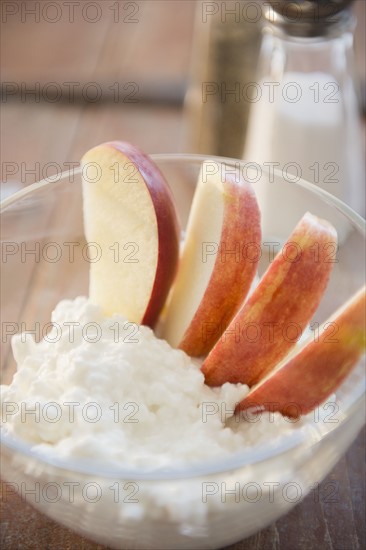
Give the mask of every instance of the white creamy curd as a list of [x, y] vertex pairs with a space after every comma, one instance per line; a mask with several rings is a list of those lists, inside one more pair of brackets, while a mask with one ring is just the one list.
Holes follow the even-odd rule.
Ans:
[[201, 550], [219, 548], [235, 542], [274, 521], [301, 500], [311, 489], [325, 468], [332, 465], [327, 455], [313, 454], [313, 443], [321, 438], [322, 432], [334, 426], [323, 419], [334, 421], [333, 410], [320, 410], [295, 422], [276, 414], [265, 413], [242, 421], [231, 416], [235, 406], [248, 392], [248, 386], [227, 384], [218, 389], [205, 386], [199, 363], [156, 337], [150, 329], [133, 325], [120, 316], [102, 317], [101, 310], [81, 296], [73, 301], [66, 300], [59, 303], [52, 315], [53, 329], [39, 344], [30, 333], [13, 336], [12, 346], [18, 368], [11, 385], [2, 387], [2, 428], [10, 442], [20, 439], [31, 447], [31, 452], [3, 452], [2, 474], [25, 500], [55, 520], [85, 536], [113, 548], [137, 548], [147, 550]]
[[189, 464], [208, 459], [225, 458], [246, 447], [265, 442], [271, 445], [281, 436], [294, 429], [294, 423], [276, 413], [269, 418], [269, 413], [264, 414], [260, 420], [255, 422], [228, 420], [236, 405], [249, 391], [246, 385], [228, 383], [219, 388], [211, 388], [205, 385], [198, 361], [194, 361], [182, 351], [173, 349], [163, 340], [157, 338], [149, 328], [132, 324], [121, 316], [103, 317], [99, 308], [81, 296], [72, 301], [63, 299], [52, 314], [53, 329], [41, 342], [35, 343], [32, 335], [24, 333], [14, 336], [12, 342], [13, 351], [18, 367], [12, 383], [1, 388], [3, 429], [31, 444], [37, 452], [59, 458], [88, 459], [108, 465], [130, 466], [150, 470]]

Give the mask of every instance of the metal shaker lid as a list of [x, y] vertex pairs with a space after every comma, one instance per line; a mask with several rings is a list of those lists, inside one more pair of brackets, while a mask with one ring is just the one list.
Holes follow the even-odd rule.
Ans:
[[301, 37], [311, 37], [324, 36], [328, 34], [331, 27], [345, 23], [349, 21], [351, 17], [349, 7], [354, 0], [270, 0], [266, 4], [266, 9], [264, 9], [264, 16], [266, 20], [277, 26], [290, 35]]

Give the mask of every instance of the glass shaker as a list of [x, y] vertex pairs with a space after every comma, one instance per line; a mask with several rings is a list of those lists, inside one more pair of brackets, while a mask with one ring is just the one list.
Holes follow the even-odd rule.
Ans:
[[[358, 99], [353, 74], [353, 31], [356, 21], [350, 9], [351, 0], [298, 1], [268, 1], [264, 6], [264, 26], [257, 81], [257, 95], [252, 103], [243, 159], [264, 165], [269, 172], [275, 168], [281, 171], [287, 181], [297, 181], [302, 178], [321, 187], [342, 200], [363, 215], [365, 178], [363, 140]], [[296, 220], [301, 216], [300, 205], [293, 204], [289, 196], [278, 196], [274, 188], [258, 188], [261, 198], [265, 236], [267, 222], [282, 238], [281, 217], [288, 214]]]

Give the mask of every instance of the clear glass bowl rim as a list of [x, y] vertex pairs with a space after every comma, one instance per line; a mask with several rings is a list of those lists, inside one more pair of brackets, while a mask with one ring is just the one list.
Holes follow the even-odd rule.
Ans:
[[[321, 197], [326, 203], [334, 207], [352, 221], [357, 227], [363, 235], [366, 235], [366, 222], [363, 218], [344, 202], [318, 186], [300, 178], [296, 181], [290, 181], [291, 185], [302, 187]], [[80, 166], [72, 169], [31, 184], [9, 196], [0, 203], [0, 212], [2, 212], [18, 200], [41, 188], [57, 183], [71, 175], [76, 176], [81, 174], [82, 170]], [[187, 154], [183, 153], [179, 154], [172, 153], [168, 154], [149, 154], [153, 161], [169, 162], [173, 163], [178, 161], [187, 164], [194, 162], [203, 162], [206, 160], [215, 160], [227, 164], [233, 165], [238, 163], [242, 166], [248, 165], [247, 161], [233, 158], [209, 155]], [[268, 168], [258, 163], [251, 162], [248, 164], [259, 166], [263, 173], [269, 174]], [[283, 175], [280, 170], [274, 168], [273, 173], [278, 178], [283, 179]]]
[[[233, 453], [230, 458], [221, 458], [198, 465], [194, 464], [183, 467], [170, 468], [166, 470], [148, 471], [142, 473], [140, 469], [118, 467], [105, 469], [99, 465], [91, 465], [88, 461], [56, 459], [39, 454], [32, 450], [32, 446], [5, 433], [0, 430], [1, 444], [10, 451], [14, 451], [48, 466], [52, 466], [59, 470], [76, 473], [96, 475], [100, 477], [154, 481], [181, 479], [228, 472], [248, 465], [252, 466], [273, 458], [278, 458], [283, 454], [296, 447], [305, 443], [307, 430], [294, 431], [291, 437], [286, 437], [286, 441], [270, 447], [263, 445], [251, 449]], [[304, 188], [318, 196], [325, 202], [339, 211], [355, 225], [362, 235], [366, 236], [366, 221], [351, 208], [339, 199], [317, 186], [300, 178], [296, 181], [287, 182], [292, 185]], [[4, 200], [0, 204], [1, 213], [21, 199], [40, 189], [81, 174], [82, 170], [80, 166], [27, 186]], [[241, 166], [248, 164], [245, 160], [209, 155], [185, 154], [148, 154], [152, 160], [157, 162], [180, 163], [188, 164], [212, 160], [230, 165]], [[326, 434], [319, 442], [328, 437], [336, 431], [342, 429], [343, 425], [359, 408], [364, 399], [364, 395], [358, 395], [345, 412], [344, 419]], [[274, 176], [283, 180], [283, 173], [277, 169], [273, 169]], [[268, 168], [258, 163], [248, 163], [258, 165], [264, 173], [269, 174]]]

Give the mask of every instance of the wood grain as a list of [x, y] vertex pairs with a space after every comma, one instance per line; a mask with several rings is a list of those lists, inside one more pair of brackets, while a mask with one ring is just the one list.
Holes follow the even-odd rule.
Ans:
[[[2, 105], [1, 145], [2, 181], [17, 180], [23, 185], [28, 185], [57, 170], [67, 169], [72, 162], [77, 162], [84, 151], [95, 144], [112, 139], [127, 139], [149, 152], [180, 152], [189, 149], [186, 139], [184, 114], [181, 106], [176, 104], [153, 106], [142, 101], [144, 96], [164, 94], [169, 104], [169, 94], [181, 90], [189, 78], [191, 46], [195, 1], [146, 0], [136, 2], [138, 9], [137, 22], [126, 22], [126, 2], [120, 2], [120, 18], [116, 22], [109, 0], [100, 3], [102, 15], [98, 23], [90, 23], [76, 10], [73, 23], [63, 14], [61, 20], [52, 24], [43, 18], [37, 23], [29, 15], [23, 23], [18, 16], [11, 17], [2, 25], [1, 40], [2, 81], [43, 85], [53, 81], [61, 85], [65, 82], [76, 82], [80, 91], [85, 83], [96, 82], [104, 92], [101, 101], [91, 105], [76, 96], [70, 101], [49, 102], [9, 97]], [[231, 546], [226, 550], [358, 550], [366, 547], [364, 524], [365, 510], [365, 429], [316, 492], [312, 492], [287, 515], [272, 525], [244, 541]], [[103, 547], [78, 536], [42, 515], [15, 495], [3, 494], [0, 504], [1, 514], [1, 545], [3, 549], [90, 550], [103, 550]], [[37, 301], [38, 291], [52, 282], [56, 267], [46, 262], [40, 262], [22, 271], [23, 286], [14, 303], [14, 315], [29, 321], [45, 310]], [[121, 87], [130, 82], [137, 83], [136, 103], [127, 103], [122, 93], [118, 101], [111, 101], [111, 90], [107, 89], [117, 81]], [[358, 1], [355, 8], [362, 22], [358, 24], [356, 45], [359, 54], [357, 64], [360, 74], [364, 69], [364, 34], [362, 21], [366, 3]], [[14, 288], [19, 288], [19, 266], [15, 263], [5, 266], [11, 274]], [[55, 207], [50, 213], [49, 226], [56, 224], [61, 211]], [[73, 289], [77, 294], [86, 283], [80, 278]], [[57, 296], [49, 294], [47, 308], [52, 309]], [[15, 174], [9, 175], [9, 163], [13, 163]], [[74, 264], [76, 282], [79, 264]], [[12, 235], [2, 235], [3, 239], [10, 239]], [[35, 2], [22, 2], [30, 6]], [[5, 348], [3, 358], [8, 356]]]
[[[361, 550], [365, 547], [364, 514], [365, 467], [363, 459], [365, 448], [365, 429], [327, 478], [298, 505], [288, 514], [272, 525], [242, 542], [226, 547], [226, 550], [314, 550]], [[15, 495], [5, 491], [2, 483], [3, 494], [0, 505], [2, 519], [1, 530], [1, 546], [5, 549], [37, 550], [40, 548], [50, 550], [108, 550], [106, 546], [101, 546], [75, 534], [42, 515]], [[350, 481], [353, 477], [357, 479], [357, 489], [350, 492]], [[355, 456], [361, 456], [360, 460], [355, 460]]]

